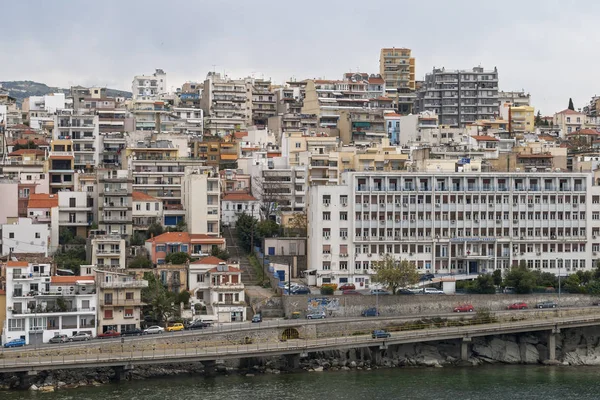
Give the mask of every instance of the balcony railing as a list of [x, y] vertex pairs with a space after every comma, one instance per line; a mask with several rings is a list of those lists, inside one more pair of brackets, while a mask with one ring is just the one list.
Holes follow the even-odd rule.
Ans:
[[142, 280], [133, 280], [129, 281], [125, 281], [105, 282], [100, 282], [100, 287], [103, 288], [143, 288], [148, 286], [148, 281]]
[[17, 315], [26, 314], [37, 314], [54, 313], [58, 313], [79, 312], [77, 313], [88, 312], [93, 313], [96, 311], [96, 307], [86, 308], [72, 308], [60, 309], [57, 307], [52, 307], [48, 308], [39, 308], [16, 310], [12, 310], [13, 314]]

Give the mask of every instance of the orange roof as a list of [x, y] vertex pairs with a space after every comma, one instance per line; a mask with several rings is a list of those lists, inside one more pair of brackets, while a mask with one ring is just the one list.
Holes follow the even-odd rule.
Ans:
[[209, 272], [227, 272], [238, 273], [242, 271], [238, 268], [234, 267], [228, 265], [226, 271], [219, 271], [217, 267], [211, 269]]
[[30, 194], [28, 202], [28, 208], [50, 208], [58, 206], [58, 196], [55, 194]]
[[384, 82], [384, 78], [372, 77], [368, 79], [368, 82], [372, 84], [383, 84]]
[[8, 156], [16, 156], [31, 155], [42, 156], [46, 155], [44, 150], [36, 149], [19, 149], [8, 154]]
[[280, 152], [267, 152], [267, 158], [270, 158], [279, 157], [283, 154]]
[[193, 262], [190, 264], [203, 264], [218, 265], [223, 262], [225, 262], [225, 261], [217, 257], [213, 256], [207, 256]]
[[248, 132], [234, 132], [234, 138], [239, 139], [243, 138], [244, 137], [248, 136]]
[[51, 283], [61, 284], [62, 283], [76, 283], [77, 281], [81, 281], [85, 280], [87, 281], [91, 280], [93, 281], [95, 279], [94, 276], [52, 276], [51, 279]]
[[401, 114], [393, 113], [385, 113], [384, 115], [384, 119], [386, 117], [399, 117], [403, 116]]
[[221, 154], [220, 156], [221, 160], [237, 160], [238, 158], [237, 154]]
[[146, 240], [146, 242], [165, 243], [190, 243], [190, 235], [186, 232], [166, 232], [162, 234], [152, 238]]
[[7, 267], [28, 267], [29, 265], [29, 263], [25, 261], [8, 261], [7, 263]]
[[256, 201], [257, 199], [251, 195], [250, 194], [242, 193], [232, 193], [225, 195], [222, 199], [222, 201]]
[[480, 135], [482, 136], [473, 136], [471, 137], [478, 141], [497, 141], [499, 140], [495, 138], [490, 136]]
[[74, 158], [74, 156], [63, 156], [51, 155], [49, 156], [51, 159], [62, 160], [70, 160]]
[[559, 112], [556, 114], [581, 114], [573, 110], [569, 109], [565, 109], [565, 110]]
[[600, 135], [600, 132], [597, 131], [593, 129], [581, 129], [574, 132], [568, 134], [567, 136], [582, 135]]
[[135, 201], [160, 201], [154, 197], [142, 192], [137, 191], [133, 191], [132, 194], [132, 200]]

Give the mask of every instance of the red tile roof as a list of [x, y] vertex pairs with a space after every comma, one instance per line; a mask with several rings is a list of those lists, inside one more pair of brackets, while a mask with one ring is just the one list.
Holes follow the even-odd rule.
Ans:
[[28, 208], [38, 208], [43, 209], [50, 208], [58, 206], [58, 195], [54, 194], [30, 194], [28, 202]]
[[146, 242], [165, 243], [190, 243], [190, 235], [186, 232], [166, 232], [162, 234], [151, 238], [146, 240]]
[[600, 135], [600, 132], [597, 131], [593, 129], [581, 129], [574, 132], [568, 134], [567, 136], [587, 135]]
[[251, 195], [246, 193], [232, 193], [225, 195], [222, 199], [222, 201], [256, 201], [257, 199]]
[[495, 138], [490, 136], [481, 135], [479, 136], [473, 136], [471, 137], [478, 141], [497, 141], [499, 140]]
[[566, 109], [557, 113], [558, 114], [582, 114], [578, 112], [570, 109]]
[[47, 153], [43, 150], [37, 149], [19, 149], [8, 154], [8, 156], [17, 156], [30, 155], [43, 156]]
[[234, 132], [234, 138], [236, 139], [240, 139], [244, 137], [248, 136], [248, 132]]
[[75, 283], [78, 281], [94, 281], [94, 276], [52, 276], [51, 279], [51, 283], [61, 284], [62, 283]]
[[132, 194], [132, 200], [135, 201], [159, 201], [158, 199], [145, 193], [137, 191], [133, 191]]
[[368, 82], [371, 84], [383, 84], [384, 82], [384, 78], [372, 77], [368, 79]]
[[29, 263], [25, 261], [8, 261], [7, 263], [7, 267], [28, 267]]
[[386, 113], [384, 114], [384, 118], [387, 117], [393, 117], [397, 118], [398, 117], [402, 117], [402, 115], [401, 114], [393, 113]]
[[227, 265], [227, 270], [225, 271], [219, 271], [218, 268], [219, 267], [212, 268], [209, 272], [224, 272], [239, 273], [242, 271], [238, 268]]
[[195, 261], [189, 264], [197, 264], [214, 265], [218, 265], [221, 263], [225, 262], [225, 260], [223, 260], [217, 257], [213, 256], [207, 256]]

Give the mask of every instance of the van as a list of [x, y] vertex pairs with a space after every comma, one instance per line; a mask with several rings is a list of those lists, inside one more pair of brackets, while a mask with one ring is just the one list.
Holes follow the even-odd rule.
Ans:
[[436, 288], [424, 288], [423, 291], [424, 294], [445, 294], [444, 291]]

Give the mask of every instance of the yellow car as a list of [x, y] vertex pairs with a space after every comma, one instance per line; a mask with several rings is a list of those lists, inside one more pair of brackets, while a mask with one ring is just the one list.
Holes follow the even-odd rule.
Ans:
[[175, 323], [170, 326], [169, 325], [166, 329], [167, 332], [181, 331], [184, 330], [184, 325], [181, 323]]

